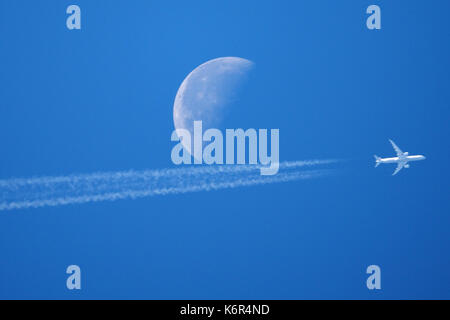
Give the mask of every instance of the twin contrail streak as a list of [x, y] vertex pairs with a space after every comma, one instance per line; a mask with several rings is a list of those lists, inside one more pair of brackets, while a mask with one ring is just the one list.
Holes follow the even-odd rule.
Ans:
[[123, 199], [134, 199], [152, 196], [216, 190], [293, 181], [313, 178], [329, 174], [334, 171], [330, 169], [305, 169], [305, 167], [323, 166], [337, 162], [337, 160], [313, 160], [309, 161], [296, 161], [280, 163], [278, 174], [271, 176], [262, 176], [259, 171], [262, 166], [250, 165], [238, 165], [206, 166], [198, 167], [194, 166], [170, 169], [110, 172], [52, 177], [18, 178], [14, 179], [0, 180], [0, 211], [19, 209], [34, 208], [104, 201], [113, 201]]

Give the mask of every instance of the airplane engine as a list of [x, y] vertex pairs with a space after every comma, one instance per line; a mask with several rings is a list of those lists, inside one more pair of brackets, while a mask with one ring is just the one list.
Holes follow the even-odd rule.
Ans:
[[409, 168], [410, 166], [411, 165], [407, 164], [403, 167], [405, 168]]
[[409, 155], [409, 152], [404, 152], [404, 155], [407, 156]]

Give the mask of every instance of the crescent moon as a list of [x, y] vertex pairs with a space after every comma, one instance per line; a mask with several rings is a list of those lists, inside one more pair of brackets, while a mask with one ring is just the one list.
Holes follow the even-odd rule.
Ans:
[[[178, 90], [175, 98], [173, 112], [173, 118], [175, 129], [187, 129], [193, 138], [193, 122], [201, 120], [203, 124], [203, 129], [219, 126], [223, 119], [228, 105], [236, 98], [238, 88], [245, 78], [249, 71], [253, 67], [253, 63], [249, 60], [237, 57], [221, 57], [206, 62], [194, 69], [184, 80]], [[183, 140], [183, 147], [190, 153], [191, 145]]]

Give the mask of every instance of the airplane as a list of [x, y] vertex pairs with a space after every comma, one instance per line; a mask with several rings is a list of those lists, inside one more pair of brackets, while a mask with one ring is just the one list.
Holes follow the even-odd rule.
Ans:
[[408, 168], [411, 166], [407, 163], [411, 161], [416, 161], [425, 160], [426, 158], [425, 156], [421, 155], [414, 155], [410, 156], [408, 152], [403, 152], [390, 138], [389, 140], [393, 147], [397, 155], [397, 157], [387, 158], [381, 158], [375, 155], [375, 157], [374, 155], [376, 161], [375, 168], [376, 166], [377, 168], [380, 163], [397, 163], [397, 167], [392, 175], [396, 175], [402, 168]]

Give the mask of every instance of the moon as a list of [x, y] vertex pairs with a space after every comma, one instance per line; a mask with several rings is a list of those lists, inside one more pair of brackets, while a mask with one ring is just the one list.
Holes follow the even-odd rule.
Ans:
[[[204, 131], [210, 128], [218, 128], [230, 110], [231, 106], [238, 98], [239, 92], [248, 75], [254, 64], [249, 60], [237, 57], [222, 57], [205, 62], [193, 70], [184, 80], [179, 88], [174, 101], [173, 118], [175, 129], [185, 129], [189, 131], [193, 140], [193, 125], [194, 121], [202, 121]], [[189, 142], [183, 140], [183, 146], [190, 153], [191, 147]]]

